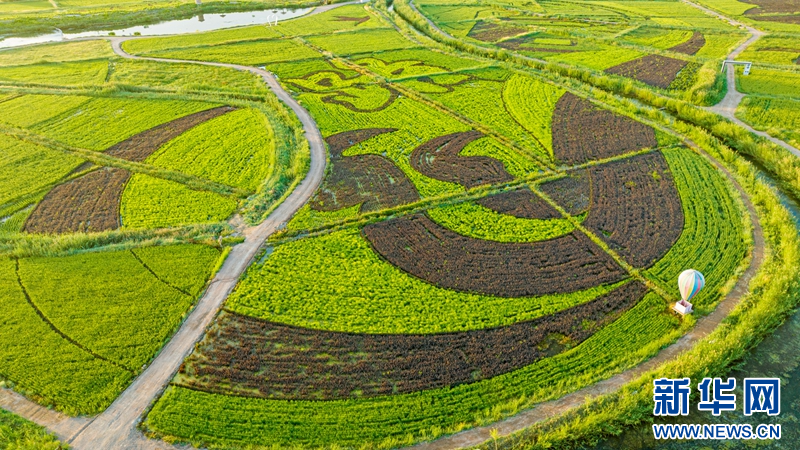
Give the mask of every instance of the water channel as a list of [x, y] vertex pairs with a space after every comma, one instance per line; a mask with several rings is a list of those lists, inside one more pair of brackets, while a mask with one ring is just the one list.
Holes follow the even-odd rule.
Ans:
[[149, 25], [143, 25], [114, 30], [92, 31], [76, 33], [63, 33], [59, 30], [55, 30], [51, 33], [28, 37], [10, 38], [0, 40], [0, 49], [52, 42], [60, 42], [84, 38], [111, 36], [165, 36], [218, 30], [251, 25], [272, 25], [307, 14], [314, 8], [303, 8], [301, 9], [289, 9], [226, 13], [202, 14], [186, 19], [171, 20]]

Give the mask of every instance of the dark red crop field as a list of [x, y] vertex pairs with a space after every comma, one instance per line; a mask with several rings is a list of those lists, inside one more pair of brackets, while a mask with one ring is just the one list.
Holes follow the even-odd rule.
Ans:
[[592, 202], [589, 214], [583, 225], [602, 239], [630, 264], [636, 267], [647, 267], [665, 255], [682, 233], [684, 222], [683, 208], [666, 161], [659, 151], [591, 167]]
[[332, 211], [359, 204], [361, 212], [372, 211], [408, 203], [418, 200], [419, 196], [413, 184], [399, 168], [388, 158], [378, 155], [369, 155], [341, 156], [344, 150], [370, 138], [382, 134], [397, 131], [390, 128], [373, 128], [340, 133], [327, 138], [331, 157], [331, 168], [310, 204], [312, 208], [317, 210]]
[[95, 232], [116, 229], [120, 227], [120, 195], [131, 173], [126, 170], [114, 168], [101, 168], [78, 178], [57, 186], [49, 192], [33, 211], [25, 223], [24, 231], [32, 233], [48, 233]]
[[706, 41], [702, 33], [695, 31], [689, 40], [676, 46], [670, 48], [670, 50], [677, 52], [682, 53], [689, 55], [694, 55], [705, 45]]
[[597, 107], [590, 102], [570, 93], [565, 93], [557, 102], [554, 112], [552, 126], [553, 149], [556, 159], [567, 165], [579, 164], [594, 160], [612, 157], [645, 148], [657, 146], [655, 131], [650, 127], [634, 120]]
[[580, 232], [574, 232], [558, 238], [531, 243], [510, 243], [489, 241], [463, 236], [437, 224], [421, 213], [367, 225], [362, 232], [376, 252], [389, 262], [410, 274], [438, 286], [461, 291], [474, 292], [505, 297], [518, 297], [571, 292], [624, 279], [627, 275], [614, 260]]
[[629, 61], [607, 69], [606, 72], [638, 80], [655, 87], [659, 87], [664, 89], [668, 88], [675, 79], [677, 75], [688, 63], [687, 61], [652, 54]]
[[290, 399], [336, 399], [398, 394], [457, 385], [493, 377], [525, 366], [579, 344], [636, 304], [648, 290], [643, 284], [633, 281], [591, 301], [548, 316], [503, 327], [444, 334], [358, 334], [298, 328], [231, 313], [221, 315], [215, 327], [182, 367], [180, 384], [205, 391], [256, 397]]
[[412, 152], [410, 160], [411, 166], [420, 173], [435, 179], [461, 184], [469, 188], [481, 185], [506, 182], [514, 179], [507, 171], [501, 162], [493, 158], [481, 156], [460, 156], [459, 153], [471, 142], [484, 136], [481, 132], [473, 130], [465, 132], [455, 133], [435, 138], [418, 147]]
[[505, 214], [520, 218], [535, 219], [553, 219], [562, 217], [558, 211], [540, 197], [527, 188], [521, 189], [488, 196], [477, 200], [477, 203], [483, 206], [501, 214]]

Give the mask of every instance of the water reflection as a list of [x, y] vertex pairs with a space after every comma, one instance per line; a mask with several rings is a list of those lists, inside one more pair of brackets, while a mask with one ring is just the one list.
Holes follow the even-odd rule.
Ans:
[[255, 25], [278, 22], [307, 14], [312, 8], [297, 9], [269, 10], [220, 14], [203, 14], [187, 19], [174, 20], [148, 25], [137, 26], [114, 30], [93, 31], [78, 33], [63, 33], [59, 30], [46, 34], [31, 37], [19, 38], [8, 38], [0, 41], [0, 48], [6, 48], [50, 42], [57, 42], [80, 38], [110, 36], [132, 36], [136, 35], [149, 36], [160, 36], [182, 34], [217, 30], [242, 26]]

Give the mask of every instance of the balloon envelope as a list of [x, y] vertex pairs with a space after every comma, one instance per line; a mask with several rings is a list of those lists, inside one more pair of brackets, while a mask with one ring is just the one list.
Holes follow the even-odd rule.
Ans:
[[705, 285], [705, 280], [703, 275], [698, 270], [690, 269], [680, 273], [678, 280], [678, 284], [682, 299], [688, 301], [696, 295]]

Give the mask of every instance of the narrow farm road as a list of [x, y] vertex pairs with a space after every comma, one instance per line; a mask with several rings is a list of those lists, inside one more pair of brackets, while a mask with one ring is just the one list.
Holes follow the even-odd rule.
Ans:
[[753, 224], [753, 239], [754, 245], [749, 266], [737, 281], [734, 287], [712, 313], [698, 320], [694, 328], [671, 345], [661, 350], [657, 355], [643, 363], [597, 383], [564, 396], [558, 399], [541, 403], [512, 417], [488, 425], [470, 429], [432, 441], [421, 443], [408, 448], [415, 450], [453, 450], [478, 446], [492, 439], [492, 433], [495, 429], [500, 436], [507, 436], [530, 427], [538, 423], [563, 414], [586, 403], [589, 397], [596, 397], [613, 393], [645, 373], [689, 350], [702, 339], [714, 331], [742, 300], [747, 293], [750, 282], [761, 266], [764, 259], [764, 236], [754, 206], [745, 192], [727, 169], [703, 151], [691, 141], [686, 141], [689, 145], [699, 151], [705, 156], [730, 179], [743, 199]]
[[[730, 64], [726, 64], [726, 71], [727, 91], [725, 97], [716, 105], [706, 108], [709, 110], [723, 116], [728, 119], [750, 131], [769, 140], [775, 144], [784, 148], [796, 156], [800, 157], [800, 150], [782, 140], [776, 138], [763, 131], [759, 131], [739, 119], [735, 116], [735, 112], [745, 95], [737, 91], [736, 86], [735, 75], [736, 71], [734, 66]], [[764, 32], [746, 24], [735, 20], [703, 6], [687, 0], [682, 0], [683, 2], [708, 14], [723, 20], [734, 26], [745, 29], [750, 33], [750, 37], [731, 52], [726, 59], [730, 60], [734, 59], [765, 34]]]
[[169, 448], [168, 444], [145, 439], [137, 428], [140, 417], [167, 385], [195, 344], [202, 336], [218, 310], [267, 238], [284, 222], [288, 221], [294, 213], [308, 201], [321, 182], [324, 174], [326, 162], [326, 152], [322, 137], [316, 124], [309, 114], [283, 89], [269, 72], [258, 68], [229, 64], [135, 57], [121, 50], [121, 43], [127, 38], [112, 38], [111, 42], [115, 53], [124, 58], [168, 62], [191, 63], [232, 68], [253, 73], [260, 76], [281, 101], [288, 105], [301, 121], [311, 148], [311, 160], [309, 172], [301, 183], [275, 211], [259, 225], [245, 230], [245, 241], [234, 247], [224, 264], [211, 282], [206, 292], [178, 331], [150, 365], [117, 399], [113, 404], [70, 440], [70, 445], [76, 449], [126, 449]]
[[91, 419], [82, 417], [70, 417], [40, 405], [29, 400], [25, 397], [9, 389], [0, 389], [0, 408], [18, 415], [45, 427], [61, 439], [66, 440], [75, 435], [88, 425]]

